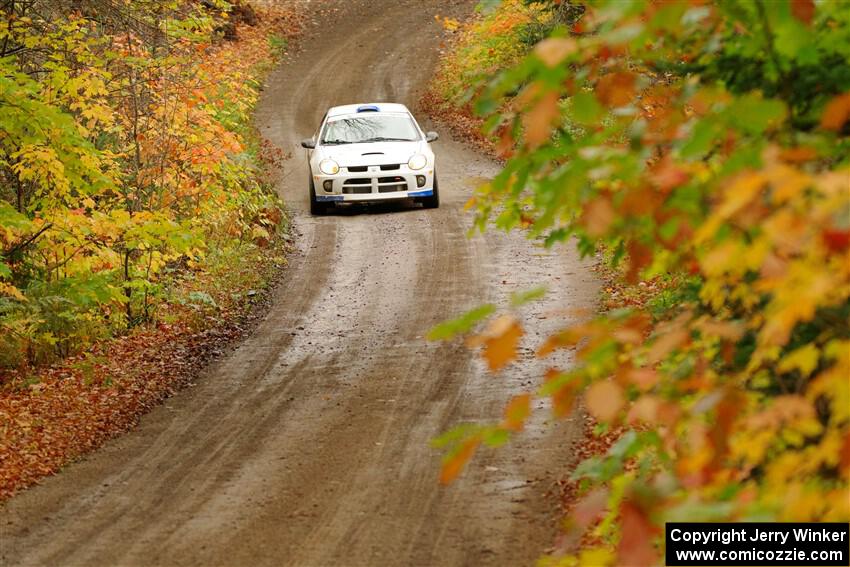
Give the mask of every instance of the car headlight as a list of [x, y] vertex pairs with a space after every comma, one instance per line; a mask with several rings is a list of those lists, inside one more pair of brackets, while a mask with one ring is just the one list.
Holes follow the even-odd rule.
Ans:
[[325, 159], [320, 162], [319, 167], [322, 173], [329, 175], [335, 174], [339, 172], [339, 165], [334, 160], [330, 159]]
[[423, 168], [427, 165], [427, 158], [422, 154], [415, 154], [409, 159], [408, 164], [409, 168], [413, 170], [419, 170]]

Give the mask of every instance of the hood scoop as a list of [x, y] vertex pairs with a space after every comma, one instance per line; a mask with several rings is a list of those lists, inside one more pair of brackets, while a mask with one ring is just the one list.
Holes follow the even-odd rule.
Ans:
[[369, 152], [361, 154], [362, 156], [375, 155], [384, 155], [384, 152]]

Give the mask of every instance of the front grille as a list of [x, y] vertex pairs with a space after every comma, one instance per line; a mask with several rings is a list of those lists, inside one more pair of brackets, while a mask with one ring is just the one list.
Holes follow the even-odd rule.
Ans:
[[341, 189], [343, 194], [367, 194], [371, 193], [371, 185], [367, 186], [345, 186]]
[[348, 171], [353, 173], [356, 172], [366, 172], [368, 168], [368, 166], [350, 166], [346, 168]]
[[352, 178], [344, 181], [342, 189], [342, 194], [367, 194], [372, 192], [371, 182], [371, 178]]
[[384, 193], [408, 191], [408, 184], [404, 176], [397, 175], [392, 176], [385, 176], [374, 178], [367, 177], [344, 179], [341, 192], [344, 194], [367, 194], [372, 193], [375, 185], [378, 193]]
[[387, 164], [385, 165], [381, 165], [380, 168], [383, 171], [397, 170], [400, 169], [400, 164]]
[[378, 178], [378, 192], [383, 193], [394, 192], [407, 190], [407, 184], [404, 178], [400, 176], [393, 176], [389, 177], [382, 177]]

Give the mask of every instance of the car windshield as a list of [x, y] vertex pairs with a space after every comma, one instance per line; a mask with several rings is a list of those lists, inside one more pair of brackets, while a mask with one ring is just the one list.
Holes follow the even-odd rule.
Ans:
[[376, 142], [385, 141], [416, 141], [420, 139], [420, 134], [410, 116], [399, 114], [385, 114], [371, 113], [329, 121], [326, 125], [320, 142], [327, 145]]

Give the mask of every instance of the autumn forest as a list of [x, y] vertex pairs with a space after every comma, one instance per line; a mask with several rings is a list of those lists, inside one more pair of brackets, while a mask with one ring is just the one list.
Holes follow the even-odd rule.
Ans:
[[[668, 522], [848, 522], [850, 518], [850, 10], [842, 0], [485, 0], [477, 1], [0, 0], [0, 524], [0, 564], [329, 564], [612, 566], [664, 564]], [[308, 183], [301, 145], [332, 104], [401, 102], [442, 137], [434, 143], [442, 207], [341, 206], [321, 218], [307, 213]], [[186, 540], [152, 544], [163, 525], [184, 528]], [[60, 536], [41, 549], [36, 536], [56, 529]], [[152, 518], [138, 540], [134, 513]], [[85, 546], [102, 524], [105, 544]]]

